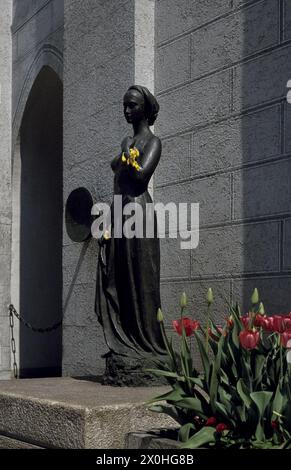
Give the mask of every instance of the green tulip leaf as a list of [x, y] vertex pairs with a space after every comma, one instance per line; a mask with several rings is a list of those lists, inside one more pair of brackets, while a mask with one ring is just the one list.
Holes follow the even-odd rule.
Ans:
[[185, 381], [185, 378], [181, 376], [180, 376], [176, 373], [162, 370], [158, 369], [144, 369], [145, 371], [158, 376], [165, 377], [174, 378], [180, 381]]
[[242, 378], [240, 378], [237, 383], [237, 391], [240, 397], [247, 408], [249, 408], [251, 404], [250, 393], [247, 387]]
[[250, 393], [250, 396], [253, 401], [256, 405], [259, 411], [260, 415], [260, 417], [263, 417], [266, 409], [270, 402], [273, 395], [273, 393], [272, 392], [262, 391], [258, 391], [260, 392], [256, 392]]
[[159, 396], [152, 399], [145, 403], [150, 404], [160, 401], [168, 401], [175, 402], [179, 401], [183, 398], [179, 390], [173, 390], [171, 391]]
[[202, 417], [205, 417], [205, 414], [200, 400], [196, 398], [191, 398], [193, 397], [189, 398], [183, 398], [175, 402], [175, 406], [180, 406], [178, 407], [189, 409], [196, 413], [198, 415]]
[[195, 430], [195, 425], [194, 427], [193, 423], [187, 423], [181, 427], [178, 434], [179, 438], [179, 442], [180, 441], [184, 443], [188, 441], [191, 430]]
[[209, 379], [210, 364], [209, 359], [204, 343], [200, 337], [199, 332], [195, 331], [195, 337], [197, 341], [198, 346], [203, 367], [206, 381], [210, 380]]
[[182, 447], [183, 448], [187, 449], [185, 448], [193, 449], [198, 448], [206, 444], [213, 443], [215, 442], [215, 435], [216, 431], [215, 428], [211, 427], [204, 427], [199, 431], [186, 442]]

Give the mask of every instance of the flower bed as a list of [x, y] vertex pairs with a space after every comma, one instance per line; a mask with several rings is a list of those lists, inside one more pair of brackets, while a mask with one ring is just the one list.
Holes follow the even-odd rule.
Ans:
[[[197, 448], [201, 447], [216, 448], [291, 448], [291, 364], [291, 314], [283, 315], [266, 316], [257, 289], [254, 290], [251, 301], [252, 306], [248, 314], [243, 316], [238, 305], [229, 305], [229, 313], [223, 326], [218, 327], [213, 320], [211, 313], [213, 295], [210, 288], [207, 294], [207, 312], [204, 326], [184, 315], [188, 303], [184, 293], [181, 298], [181, 318], [173, 322], [173, 327], [181, 337], [181, 348], [179, 353], [173, 350], [172, 340], [167, 337], [164, 326], [163, 315], [160, 309], [157, 316], [168, 353], [168, 361], [156, 363], [157, 369], [150, 369], [153, 374], [166, 378], [171, 387], [171, 391], [152, 400], [150, 404], [153, 411], [167, 414], [174, 418], [180, 425], [178, 436], [183, 448]], [[188, 337], [192, 335], [196, 336], [203, 370], [201, 375], [193, 366]]]

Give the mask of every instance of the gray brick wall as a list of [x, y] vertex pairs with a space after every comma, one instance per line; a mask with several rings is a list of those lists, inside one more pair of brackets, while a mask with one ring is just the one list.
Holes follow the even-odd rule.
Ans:
[[[122, 98], [125, 91], [134, 81], [134, 56], [135, 52], [134, 33], [134, 2], [130, 0], [87, 0], [83, 1], [67, 0], [65, 4], [64, 67], [64, 204], [71, 191], [82, 185], [91, 191], [95, 201], [111, 202], [113, 188], [113, 174], [109, 163], [119, 150], [121, 138], [129, 132], [123, 117]], [[94, 310], [95, 288], [97, 261], [97, 241], [93, 239], [87, 243], [81, 244], [73, 243], [68, 237], [64, 228], [63, 270], [64, 288], [63, 375], [73, 375], [102, 374], [104, 370], [104, 359], [100, 356], [107, 351], [101, 327], [98, 323]]]
[[216, 301], [215, 311], [219, 322], [224, 317], [226, 309], [225, 297], [238, 299], [247, 310], [252, 289], [258, 286], [268, 312], [285, 312], [290, 310], [291, 264], [290, 246], [291, 234], [290, 154], [291, 142], [290, 134], [291, 116], [290, 106], [286, 105], [286, 83], [291, 77], [291, 6], [289, 0], [266, 0], [248, 1], [156, 0], [156, 92], [162, 109], [155, 128], [163, 143], [163, 154], [155, 179], [155, 201], [200, 202], [200, 244], [191, 253], [180, 250], [177, 240], [162, 240], [162, 304], [169, 321], [178, 315], [178, 303], [181, 292], [185, 289], [190, 299], [189, 313], [200, 318], [205, 308], [204, 296], [209, 285], [213, 288]]

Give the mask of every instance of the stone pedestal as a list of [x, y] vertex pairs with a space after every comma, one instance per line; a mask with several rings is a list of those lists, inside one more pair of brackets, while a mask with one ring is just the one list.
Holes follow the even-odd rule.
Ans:
[[166, 385], [166, 381], [164, 378], [158, 377], [148, 372], [147, 369], [156, 369], [157, 367], [155, 361], [160, 360], [164, 360], [166, 359], [155, 356], [150, 356], [142, 358], [121, 356], [110, 352], [105, 355], [106, 363], [106, 369], [103, 378], [103, 382], [105, 385], [139, 387], [137, 386], [153, 386]]
[[125, 437], [129, 432], [144, 431], [155, 428], [176, 427], [175, 422], [169, 417], [149, 411], [144, 403], [151, 398], [168, 391], [169, 387], [111, 387], [87, 380], [68, 378], [50, 378], [46, 379], [25, 379], [6, 381], [0, 381], [0, 448], [38, 448], [111, 449], [125, 448]]

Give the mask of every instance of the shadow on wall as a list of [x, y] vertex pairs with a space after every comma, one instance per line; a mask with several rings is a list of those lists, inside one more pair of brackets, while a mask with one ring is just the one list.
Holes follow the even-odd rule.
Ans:
[[[20, 134], [21, 173], [20, 204], [20, 311], [33, 326], [45, 328], [62, 319], [62, 193], [63, 189], [62, 132], [63, 124], [62, 119], [63, 97], [62, 83], [54, 71], [45, 65], [36, 79], [29, 96], [23, 117]], [[36, 333], [20, 324], [20, 373], [21, 377], [54, 376], [61, 375], [62, 349], [62, 333], [61, 328], [49, 333]]]
[[[239, 224], [243, 221], [243, 262], [244, 280], [234, 280], [234, 298], [240, 297], [244, 298], [244, 312], [249, 308], [252, 289], [257, 286], [268, 313], [285, 313], [291, 310], [291, 300], [289, 294], [291, 290], [291, 187], [291, 109], [286, 100], [286, 85], [291, 76], [291, 46], [290, 42], [291, 6], [289, 1], [274, 2], [266, 1], [244, 9], [242, 17], [244, 38], [243, 54], [244, 60], [233, 68], [233, 112], [240, 115], [239, 120], [241, 132], [242, 162], [243, 168], [233, 172], [233, 220]], [[255, 12], [256, 18], [251, 28], [251, 17]]]

